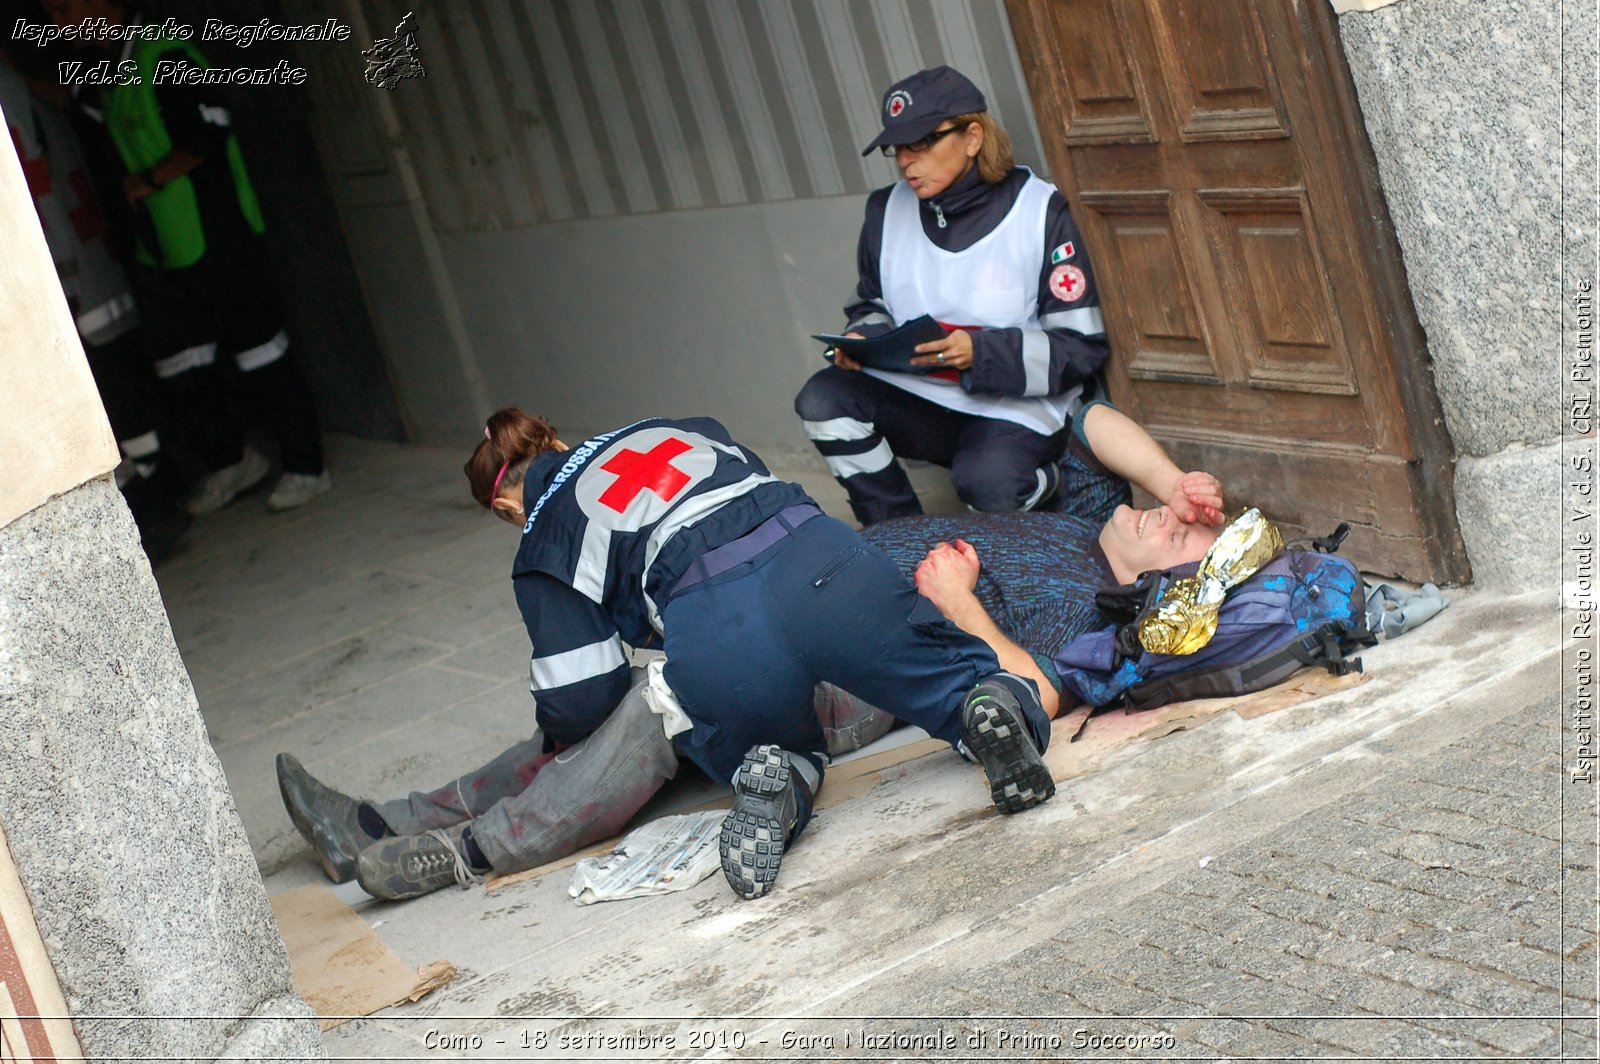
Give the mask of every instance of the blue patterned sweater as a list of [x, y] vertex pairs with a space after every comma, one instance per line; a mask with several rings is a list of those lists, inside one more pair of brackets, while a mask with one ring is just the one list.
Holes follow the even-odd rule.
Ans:
[[884, 551], [909, 577], [933, 546], [942, 541], [966, 540], [977, 550], [981, 568], [975, 594], [1002, 631], [1034, 657], [1047, 677], [1060, 684], [1052, 659], [1059, 650], [1077, 636], [1105, 625], [1093, 601], [1099, 589], [1116, 584], [1096, 540], [1104, 521], [1050, 513], [975, 514], [907, 517], [880, 523], [863, 530], [864, 538]]

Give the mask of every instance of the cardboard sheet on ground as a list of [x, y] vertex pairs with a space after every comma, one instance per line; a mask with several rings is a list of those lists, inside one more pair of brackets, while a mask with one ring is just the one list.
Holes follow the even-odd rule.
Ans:
[[[1230, 709], [1246, 721], [1366, 682], [1368, 673], [1352, 673], [1337, 678], [1320, 669], [1304, 669], [1282, 683], [1262, 691], [1234, 698], [1201, 699], [1176, 703], [1153, 710], [1128, 713], [1118, 710], [1104, 712], [1084, 723], [1088, 707], [1075, 710], [1054, 721], [1051, 744], [1044, 759], [1057, 783], [1092, 770], [1108, 752], [1139, 739], [1153, 739], [1189, 728], [1201, 720]], [[816, 804], [820, 810], [868, 793], [903, 764], [950, 748], [942, 740], [924, 739], [830, 767]], [[612, 852], [618, 840], [614, 838], [538, 867], [509, 875], [491, 877], [486, 888], [491, 892], [568, 867], [584, 857]], [[683, 812], [730, 807], [732, 794]], [[1084, 731], [1076, 743], [1069, 740], [1082, 726]]]
[[377, 937], [371, 928], [324, 884], [313, 884], [291, 890], [270, 899], [291, 963], [293, 988], [317, 1011], [321, 1030], [327, 1030], [349, 1019], [371, 1014], [383, 1008], [416, 1000], [448, 982], [457, 973], [453, 963], [437, 961], [412, 970]]

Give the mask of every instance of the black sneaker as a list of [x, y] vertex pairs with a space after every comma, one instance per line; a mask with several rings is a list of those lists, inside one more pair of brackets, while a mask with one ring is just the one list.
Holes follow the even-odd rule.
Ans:
[[1063, 475], [1061, 467], [1058, 462], [1051, 462], [1039, 467], [1036, 477], [1040, 483], [1036, 490], [1037, 498], [1025, 509], [1030, 512], [1054, 512], [1059, 494]]
[[1046, 801], [1055, 794], [1055, 784], [1029, 734], [1022, 710], [1015, 696], [1000, 683], [984, 682], [976, 687], [965, 703], [962, 720], [965, 746], [980, 760], [990, 784], [992, 800], [1001, 813], [1017, 813]]
[[775, 745], [760, 745], [749, 750], [734, 780], [735, 801], [722, 826], [719, 845], [722, 868], [729, 885], [741, 898], [752, 899], [766, 895], [776, 881], [785, 847], [790, 838], [799, 809], [798, 781], [789, 753]]

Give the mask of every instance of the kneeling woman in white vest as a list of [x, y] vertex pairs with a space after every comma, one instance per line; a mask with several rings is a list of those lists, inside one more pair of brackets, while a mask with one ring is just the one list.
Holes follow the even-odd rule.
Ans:
[[1064, 198], [1053, 186], [1014, 163], [1008, 136], [988, 112], [982, 92], [949, 66], [919, 72], [891, 86], [882, 101], [882, 130], [863, 154], [877, 149], [894, 158], [901, 180], [870, 195], [857, 252], [858, 283], [846, 311], [847, 333], [871, 339], [926, 314], [945, 326], [947, 337], [918, 345], [912, 363], [926, 373], [866, 369], [837, 349], [828, 352], [833, 364], [814, 374], [794, 403], [806, 432], [846, 491], [862, 525], [922, 512], [899, 458], [926, 460], [949, 468], [957, 495], [975, 511], [994, 512], [1051, 509], [1060, 487], [1067, 426], [1082, 403], [1103, 391], [1097, 375], [1108, 353], [1092, 268]]

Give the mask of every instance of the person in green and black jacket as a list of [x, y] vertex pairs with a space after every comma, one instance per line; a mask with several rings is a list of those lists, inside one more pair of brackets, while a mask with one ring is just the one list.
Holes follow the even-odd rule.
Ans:
[[210, 65], [194, 44], [163, 35], [114, 0], [43, 0], [46, 13], [61, 27], [103, 18], [113, 29], [108, 38], [76, 42], [107, 54], [117, 75], [110, 85], [75, 87], [79, 110], [106, 131], [123, 172], [122, 190], [131, 207], [137, 239], [135, 276], [141, 308], [148, 325], [154, 372], [183, 431], [209, 470], [188, 503], [191, 514], [218, 510], [267, 477], [267, 459], [245, 444], [217, 364], [218, 356], [235, 361], [246, 396], [259, 406], [280, 447], [283, 472], [266, 505], [274, 511], [302, 505], [329, 488], [315, 406], [305, 379], [294, 359], [263, 249], [264, 221], [223, 96], [217, 87], [157, 79], [157, 63], [174, 60], [204, 69]]

